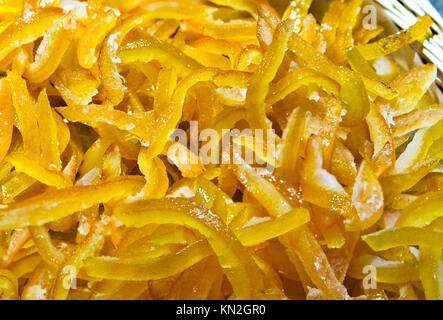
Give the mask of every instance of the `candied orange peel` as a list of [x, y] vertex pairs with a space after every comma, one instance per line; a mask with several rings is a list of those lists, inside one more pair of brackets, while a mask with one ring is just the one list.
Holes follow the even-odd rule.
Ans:
[[429, 37], [433, 20], [425, 14], [407, 29], [391, 35], [380, 25], [366, 27], [362, 0], [294, 0], [283, 6], [280, 0], [140, 0], [32, 1], [3, 1], [0, 5], [0, 299], [341, 299], [443, 299], [443, 167], [443, 95], [436, 85], [437, 69], [433, 64], [404, 63], [410, 44]]

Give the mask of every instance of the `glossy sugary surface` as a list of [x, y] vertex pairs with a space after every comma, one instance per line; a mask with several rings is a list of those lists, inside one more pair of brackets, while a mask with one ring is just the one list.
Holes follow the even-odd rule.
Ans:
[[381, 25], [368, 24], [368, 12], [363, 0], [297, 0], [289, 2], [274, 0], [94, 0], [3, 1], [0, 7], [0, 298], [17, 299], [442, 299], [443, 199], [443, 106], [440, 92], [435, 88], [436, 66], [412, 64], [408, 45], [428, 38], [432, 19], [425, 15], [406, 30], [389, 35]]

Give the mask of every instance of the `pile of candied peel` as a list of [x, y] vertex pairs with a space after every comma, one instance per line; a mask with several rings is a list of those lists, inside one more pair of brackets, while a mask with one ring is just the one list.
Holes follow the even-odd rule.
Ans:
[[2, 0], [0, 6], [0, 298], [9, 299], [443, 299], [443, 166], [443, 110], [435, 83], [438, 69], [430, 63], [408, 68], [393, 57], [413, 43], [420, 45], [431, 33], [432, 19], [424, 15], [406, 30], [394, 34], [371, 22], [368, 4], [362, 0], [309, 1], [247, 0]]

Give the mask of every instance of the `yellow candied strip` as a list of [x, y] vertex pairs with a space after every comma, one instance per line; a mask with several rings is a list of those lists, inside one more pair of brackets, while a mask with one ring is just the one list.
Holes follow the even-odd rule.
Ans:
[[67, 120], [74, 122], [87, 122], [93, 125], [100, 122], [115, 126], [121, 130], [127, 131], [137, 136], [145, 142], [151, 141], [151, 133], [153, 122], [150, 118], [152, 118], [152, 113], [148, 112], [144, 113], [141, 118], [134, 115], [130, 115], [122, 111], [111, 108], [107, 106], [90, 104], [91, 105], [80, 105], [56, 108], [56, 110], [62, 114]]
[[146, 181], [146, 184], [143, 190], [143, 198], [163, 198], [166, 194], [169, 184], [166, 168], [162, 161], [157, 157], [151, 160], [148, 156], [146, 148], [143, 148], [139, 153], [137, 162], [141, 171], [145, 177]]
[[287, 48], [287, 44], [292, 33], [294, 25], [292, 21], [286, 20], [280, 24], [277, 28], [273, 41], [266, 51], [259, 66], [252, 76], [248, 87], [245, 105], [247, 118], [251, 128], [267, 130], [266, 115], [266, 106], [264, 102], [269, 89], [269, 85], [275, 76], [282, 61]]
[[344, 10], [344, 2], [340, 0], [333, 0], [329, 5], [328, 9], [325, 13], [322, 20], [321, 25], [321, 32], [326, 43], [327, 43], [327, 47], [330, 47], [336, 37], [337, 29], [339, 25], [340, 21], [339, 17], [340, 17]]
[[39, 163], [41, 160], [31, 157], [24, 153], [15, 152], [17, 153], [12, 153], [7, 156], [6, 161], [10, 162], [14, 166], [16, 170], [24, 173], [47, 185], [52, 186], [59, 188], [63, 188], [72, 185], [71, 181], [59, 171], [55, 168], [47, 167], [46, 165]]
[[[118, 258], [121, 257], [131, 257], [132, 252], [146, 254], [144, 255], [154, 257], [165, 254], [171, 253], [171, 250], [167, 247], [158, 248], [152, 252], [146, 253], [146, 245], [148, 245], [149, 249], [153, 246], [145, 241], [156, 229], [158, 225], [150, 225], [145, 228], [137, 229], [132, 228], [125, 231], [125, 232], [119, 241], [118, 249], [117, 247], [114, 256]], [[90, 293], [89, 299], [93, 300], [104, 300], [108, 298], [117, 291], [123, 282], [124, 281], [105, 279], [103, 281], [94, 285], [94, 291]], [[87, 261], [84, 262], [88, 265]]]
[[177, 76], [171, 67], [166, 68], [162, 69], [158, 72], [157, 81], [157, 89], [154, 96], [154, 100], [153, 104], [154, 114], [156, 117], [160, 116], [162, 112], [164, 107], [168, 104], [171, 97], [174, 92], [177, 82]]
[[20, 46], [34, 41], [43, 35], [45, 31], [53, 25], [55, 21], [63, 16], [63, 11], [58, 8], [46, 8], [28, 12], [26, 18], [22, 17], [18, 18], [15, 22], [7, 27], [0, 35], [0, 61], [4, 59], [9, 53]]
[[0, 13], [2, 14], [18, 16], [21, 13], [23, 5], [23, 1], [21, 0], [17, 1], [13, 0], [4, 0], [3, 2], [2, 0], [2, 5], [0, 9]]
[[13, 117], [14, 111], [12, 106], [11, 91], [10, 86], [7, 80], [4, 78], [0, 80], [0, 102], [2, 106], [2, 110], [0, 114], [0, 161], [3, 160], [9, 150], [12, 138], [13, 128]]
[[399, 32], [399, 33], [369, 44], [356, 46], [357, 48], [366, 60], [373, 60], [382, 56], [385, 56], [394, 52], [398, 50], [404, 46], [409, 44], [422, 38], [427, 34], [429, 29], [434, 22], [429, 16], [425, 15], [420, 17], [416, 23], [408, 29]]
[[226, 274], [232, 286], [237, 297], [245, 299], [249, 298], [256, 297], [261, 290], [263, 285], [260, 271], [250, 255], [237, 239], [233, 235], [227, 226], [223, 224], [219, 218], [210, 211], [189, 200], [176, 198], [177, 199], [148, 200], [117, 206], [114, 213], [115, 217], [127, 226], [141, 227], [151, 223], [161, 223], [159, 224], [171, 223], [183, 225], [196, 229], [205, 236], [217, 256], [222, 267], [226, 269]]
[[121, 177], [104, 182], [98, 185], [86, 186], [75, 186], [57, 190], [51, 190], [39, 195], [20, 202], [12, 204], [5, 208], [0, 209], [0, 230], [9, 230], [27, 226], [40, 225], [59, 219], [86, 208], [90, 207], [95, 204], [106, 202], [127, 197], [136, 193], [143, 187], [144, 179], [137, 177], [121, 176]]
[[69, 294], [69, 290], [80, 269], [84, 265], [84, 261], [89, 257], [93, 255], [103, 247], [106, 228], [106, 224], [102, 221], [98, 221], [94, 225], [91, 231], [81, 244], [76, 249], [73, 254], [67, 257], [59, 267], [53, 288], [52, 295], [52, 300], [65, 300]]
[[374, 266], [376, 270], [374, 279], [377, 283], [400, 284], [419, 280], [419, 275], [418, 264], [407, 261], [392, 261], [383, 259], [379, 257], [365, 254], [354, 259], [349, 268], [348, 275], [353, 278], [359, 279], [363, 279], [369, 274], [362, 272], [366, 266]]
[[[7, 204], [14, 201], [14, 198], [18, 196], [23, 192], [30, 188], [37, 180], [23, 173], [17, 171], [13, 171], [3, 180], [2, 187], [2, 197], [3, 203]], [[12, 165], [10, 163], [11, 167], [12, 169]]]
[[34, 242], [43, 260], [50, 265], [56, 267], [62, 263], [65, 258], [64, 254], [53, 245], [47, 228], [44, 226], [33, 226], [29, 228]]
[[422, 161], [426, 160], [429, 150], [433, 143], [442, 137], [443, 133], [441, 130], [443, 127], [443, 121], [441, 120], [431, 127], [421, 129], [417, 131], [412, 140], [407, 146], [403, 153], [398, 157], [394, 167], [392, 171], [393, 174], [396, 174], [410, 170], [416, 165]]
[[443, 261], [441, 248], [436, 248], [425, 246], [420, 246], [419, 251], [420, 267], [419, 265], [420, 276], [424, 289], [425, 296], [427, 300], [443, 300], [443, 280], [442, 276], [443, 268]]
[[7, 78], [11, 86], [13, 103], [17, 116], [20, 127], [20, 131], [22, 135], [24, 151], [36, 155], [40, 155], [40, 142], [39, 131], [37, 123], [37, 117], [34, 106], [34, 102], [29, 94], [25, 80], [21, 78], [18, 74], [12, 71], [7, 71]]
[[254, 65], [258, 65], [262, 58], [262, 53], [259, 47], [252, 45], [250, 45], [243, 48], [235, 61], [235, 69], [242, 71], [249, 70]]
[[104, 42], [98, 61], [99, 68], [102, 80], [102, 84], [107, 98], [113, 105], [116, 105], [122, 101], [124, 97], [124, 87], [116, 64], [118, 48], [129, 31], [139, 25], [143, 25], [146, 21], [147, 15], [138, 15], [129, 18], [124, 21], [114, 29], [112, 33], [107, 36]]
[[420, 197], [404, 210], [401, 213], [396, 223], [396, 226], [401, 227], [421, 227], [425, 226], [443, 215], [440, 209], [443, 198], [443, 192], [431, 192], [421, 195]]
[[166, 154], [168, 158], [171, 162], [175, 164], [181, 173], [183, 177], [188, 178], [194, 178], [200, 175], [204, 171], [204, 167], [199, 157], [186, 147], [179, 143], [168, 143], [166, 146], [167, 150]]
[[235, 235], [239, 238], [240, 242], [245, 246], [250, 246], [255, 245], [273, 238], [276, 238], [310, 221], [309, 213], [306, 209], [300, 208], [295, 209], [295, 210], [271, 220], [260, 222], [234, 230]]
[[346, 3], [346, 13], [344, 9], [341, 16], [335, 18], [338, 20], [338, 24], [334, 41], [334, 45], [328, 48], [327, 52], [331, 58], [336, 64], [341, 65], [345, 60], [343, 50], [353, 45], [353, 29], [355, 28], [359, 15], [360, 11], [362, 10], [363, 0], [351, 0]]
[[359, 169], [353, 189], [352, 200], [353, 204], [356, 209], [360, 221], [353, 229], [348, 227], [348, 230], [356, 231], [355, 228], [356, 227], [358, 231], [368, 229], [377, 223], [383, 213], [384, 199], [383, 190], [374, 172], [366, 161], [363, 161]]
[[308, 14], [309, 9], [312, 3], [312, 0], [295, 0], [290, 2], [290, 3], [284, 12], [282, 16], [282, 20], [292, 19], [296, 24], [295, 27], [295, 33], [299, 33], [302, 29], [303, 22], [306, 17]]
[[283, 133], [281, 145], [282, 145], [278, 161], [278, 165], [276, 168], [276, 175], [283, 177], [287, 177], [288, 182], [293, 183], [298, 181], [297, 172], [297, 163], [299, 163], [299, 159], [300, 145], [302, 141], [302, 136], [306, 126], [306, 122], [308, 119], [300, 108], [295, 108], [292, 112], [288, 119], [288, 123]]
[[165, 147], [172, 130], [176, 127], [182, 115], [183, 107], [188, 90], [198, 83], [206, 81], [211, 81], [217, 73], [217, 69], [205, 69], [207, 68], [197, 70], [180, 81], [177, 85], [169, 103], [162, 107], [163, 111], [158, 117], [155, 117], [155, 122], [160, 124], [162, 124], [153, 131], [149, 140], [151, 142], [148, 151], [149, 157], [153, 158], [162, 152]]
[[11, 271], [4, 269], [0, 269], [0, 299], [5, 300], [13, 300], [17, 299], [18, 295], [18, 282], [17, 278]]
[[101, 169], [101, 165], [102, 159], [106, 151], [112, 143], [110, 141], [100, 138], [93, 143], [83, 156], [83, 160], [81, 165], [78, 171], [81, 176], [85, 175], [89, 172], [94, 169]]
[[319, 244], [307, 226], [302, 226], [297, 229], [287, 234], [284, 241], [281, 242], [286, 245], [288, 249], [293, 250], [297, 255], [303, 266], [306, 273], [312, 281], [325, 295], [326, 299], [345, 300], [349, 300], [350, 298], [346, 288], [337, 278], [329, 262], [327, 257]]
[[344, 118], [345, 124], [353, 125], [357, 124], [366, 116], [369, 111], [369, 100], [367, 96], [363, 81], [359, 76], [352, 71], [346, 68], [340, 66], [336, 66], [332, 61], [318, 51], [311, 45], [299, 37], [295, 35], [291, 37], [287, 47], [296, 55], [300, 57], [309, 67], [336, 81], [341, 85], [340, 96], [345, 103], [347, 112]]
[[92, 277], [108, 279], [137, 281], [159, 279], [170, 277], [183, 271], [207, 257], [214, 253], [213, 252], [207, 242], [203, 240], [199, 240], [187, 246], [176, 253], [161, 256], [157, 258], [136, 257], [132, 258], [100, 257], [92, 257], [85, 261], [85, 271]]
[[115, 27], [113, 31], [105, 38], [98, 61], [99, 67], [103, 86], [106, 92], [106, 97], [114, 106], [122, 101], [124, 96], [124, 87], [118, 71], [117, 62], [121, 62], [118, 57], [118, 49], [125, 37], [130, 31], [139, 26], [143, 26], [154, 19], [175, 19], [179, 20], [185, 18], [190, 18], [196, 16], [200, 16], [202, 13], [198, 11], [193, 11], [191, 7], [185, 6], [181, 6], [179, 11], [172, 3], [159, 3], [155, 11], [139, 14], [129, 17]]
[[361, 76], [365, 85], [369, 92], [388, 100], [391, 100], [398, 97], [398, 92], [387, 85], [380, 81], [379, 77], [375, 71], [364, 58], [360, 53], [356, 47], [352, 47], [349, 49], [345, 50], [345, 55], [353, 70], [359, 73]]
[[229, 57], [231, 67], [233, 68], [242, 48], [240, 44], [230, 41], [222, 39], [216, 39], [209, 37], [204, 37], [206, 38], [199, 39], [190, 43], [190, 47], [196, 48], [202, 51], [218, 55], [223, 55]]
[[57, 20], [45, 33], [37, 51], [34, 61], [27, 68], [24, 73], [24, 76], [31, 81], [38, 83], [42, 82], [50, 77], [59, 65], [74, 36], [75, 28], [75, 21], [69, 14], [65, 17]]
[[51, 80], [61, 96], [67, 105], [85, 105], [91, 102], [93, 97], [98, 93], [99, 82], [96, 77], [91, 74], [88, 70], [78, 67], [66, 69], [59, 68], [51, 78]]
[[379, 81], [374, 80], [370, 78], [366, 77], [363, 76], [362, 79], [365, 86], [369, 92], [383, 98], [387, 100], [391, 100], [396, 98], [399, 95], [396, 91], [389, 87], [385, 84]]
[[32, 275], [27, 282], [23, 289], [22, 298], [24, 300], [48, 300], [50, 297], [50, 291], [52, 287], [56, 274], [57, 269], [49, 265], [42, 261], [35, 269]]
[[14, 18], [10, 18], [6, 19], [1, 22], [0, 23], [0, 34], [4, 31], [12, 24], [16, 21], [15, 20]]
[[[276, 157], [274, 148], [271, 146], [267, 147], [267, 143], [264, 143], [264, 141], [261, 137], [257, 136], [245, 135], [241, 135], [234, 138], [233, 141], [237, 145], [246, 147], [248, 149], [254, 152], [257, 157], [271, 166], [276, 167]], [[269, 147], [269, 150], [265, 149]], [[256, 163], [258, 160], [256, 157]]]
[[230, 70], [231, 66], [230, 62], [227, 57], [218, 54], [205, 51], [199, 49], [192, 46], [186, 44], [183, 38], [182, 33], [178, 33], [175, 38], [175, 45], [187, 55], [200, 63], [206, 67], [217, 68], [223, 70]]
[[[280, 240], [288, 249], [295, 251], [302, 262], [306, 272], [312, 280], [326, 295], [329, 299], [350, 299], [346, 289], [341, 282], [338, 281], [319, 243], [306, 225], [303, 225], [283, 236]], [[277, 216], [287, 214], [295, 209], [285, 198], [271, 183], [253, 171], [248, 165], [242, 164], [234, 167], [234, 170], [239, 180], [268, 211], [273, 216]]]
[[396, 125], [393, 129], [393, 136], [396, 137], [404, 135], [410, 132], [428, 127], [431, 127], [437, 123], [443, 116], [443, 105], [431, 105], [424, 108], [416, 109], [406, 114], [398, 116], [393, 119]]
[[[112, 30], [117, 22], [118, 15], [112, 10], [105, 11], [100, 8], [92, 8], [91, 12], [88, 15], [90, 19], [86, 25], [86, 29], [79, 40], [77, 50], [78, 61], [81, 67], [88, 69], [92, 68], [98, 59], [97, 48], [102, 42], [110, 30]], [[88, 6], [87, 10], [91, 8], [93, 6]]]
[[126, 45], [119, 49], [118, 56], [121, 60], [121, 63], [129, 63], [137, 61], [141, 61], [148, 62], [152, 60], [158, 60], [174, 68], [180, 73], [184, 75], [188, 75], [195, 69], [201, 68], [201, 64], [186, 55], [180, 50], [168, 43], [150, 37], [150, 39], [140, 40]]
[[[425, 94], [430, 88], [436, 78], [437, 70], [436, 66], [432, 64], [425, 64], [412, 69], [405, 73], [399, 75], [390, 82], [390, 87], [397, 91], [399, 95], [396, 99], [389, 101], [389, 108], [395, 116], [401, 115], [412, 111], [420, 105], [419, 102], [424, 98]], [[384, 105], [382, 101], [377, 104]], [[432, 102], [428, 104], [436, 104]]]
[[262, 205], [266, 208], [271, 215], [277, 216], [291, 212], [293, 208], [289, 202], [278, 192], [272, 184], [263, 177], [257, 174], [252, 167], [245, 163], [238, 155], [233, 155], [240, 164], [233, 167], [233, 169], [239, 181], [246, 186], [247, 189], [256, 197], [260, 198], [263, 203]]
[[[414, 186], [428, 174], [432, 170], [438, 166], [439, 159], [433, 159], [431, 158], [415, 165], [412, 169], [399, 174], [392, 174], [381, 177], [380, 182], [382, 185], [386, 200], [388, 204], [398, 195]], [[414, 210], [412, 204], [411, 207], [403, 210], [397, 223], [399, 226], [404, 223], [400, 221], [406, 221], [412, 210]], [[433, 211], [431, 206], [422, 211], [420, 215], [425, 222], [427, 217], [432, 218]], [[415, 213], [411, 216], [412, 220], [414, 216], [417, 217], [417, 213]], [[433, 197], [429, 195], [428, 201]], [[420, 201], [415, 204], [421, 203]]]
[[103, 156], [102, 175], [102, 180], [107, 180], [107, 179], [116, 177], [120, 176], [121, 172], [121, 161], [122, 159], [119, 147], [115, 145], [112, 145], [105, 153]]
[[314, 71], [310, 69], [305, 69], [301, 68], [303, 69], [298, 69], [289, 73], [275, 84], [270, 87], [270, 93], [266, 100], [266, 105], [270, 106], [283, 99], [291, 93], [295, 91], [302, 86], [307, 86], [310, 84], [317, 84], [327, 92], [335, 96], [339, 96], [339, 91], [340, 89], [337, 83], [319, 73]]
[[207, 19], [202, 19], [198, 22], [194, 21], [186, 20], [186, 28], [194, 28], [203, 34], [209, 36], [213, 37], [217, 39], [226, 39], [252, 44], [256, 44], [256, 28], [257, 24], [255, 20], [232, 20], [226, 23], [221, 23], [218, 21], [213, 20], [209, 18], [205, 18]]
[[65, 120], [53, 109], [52, 108], [52, 113], [57, 126], [57, 137], [58, 143], [57, 143], [60, 154], [61, 154], [65, 151], [67, 147], [70, 142], [71, 137], [71, 133], [69, 128]]
[[160, 246], [170, 245], [169, 251], [174, 251], [173, 245], [184, 245], [189, 244], [196, 240], [196, 238], [192, 231], [183, 227], [177, 226], [173, 226], [173, 229], [167, 230], [162, 230], [162, 225], [149, 237], [150, 241], [153, 245]]
[[117, 292], [114, 293], [110, 298], [110, 300], [131, 300], [136, 299], [140, 296], [149, 296], [148, 288], [148, 284], [144, 282], [127, 282], [120, 287]]
[[39, 95], [36, 109], [37, 121], [39, 126], [39, 130], [41, 141], [41, 153], [42, 157], [49, 167], [59, 170], [61, 169], [60, 150], [59, 148], [60, 144], [58, 138], [58, 127], [52, 110], [45, 89]]
[[33, 272], [38, 265], [42, 262], [42, 259], [38, 253], [32, 253], [15, 262], [10, 265], [8, 269], [18, 278], [16, 279], [23, 277], [23, 275]]
[[243, 10], [249, 12], [255, 19], [257, 16], [257, 7], [255, 3], [255, 1], [247, 0], [210, 0], [211, 2], [222, 6], [226, 6], [231, 7], [235, 9]]
[[394, 227], [396, 228], [386, 229], [367, 235], [362, 236], [362, 238], [373, 250], [378, 251], [385, 250], [401, 246], [411, 246], [416, 245], [420, 246], [422, 245], [434, 248], [443, 248], [443, 232], [427, 230], [415, 227]]
[[304, 200], [329, 210], [342, 216], [346, 219], [346, 222], [352, 224], [359, 223], [359, 218], [353, 206], [351, 198], [340, 183], [327, 170], [323, 169], [323, 158], [321, 152], [321, 146], [319, 137], [315, 136], [311, 136], [306, 147], [306, 155], [301, 174], [301, 184]]

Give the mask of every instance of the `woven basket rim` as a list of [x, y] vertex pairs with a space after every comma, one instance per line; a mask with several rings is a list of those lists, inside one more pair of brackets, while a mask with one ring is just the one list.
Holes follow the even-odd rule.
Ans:
[[438, 84], [443, 87], [443, 19], [440, 13], [434, 7], [429, 0], [375, 0], [373, 1], [381, 6], [386, 14], [399, 28], [403, 29], [407, 28], [416, 22], [417, 18], [426, 14], [434, 20], [434, 24], [432, 27], [432, 34], [422, 45], [415, 43], [411, 46], [421, 57], [425, 61], [435, 64], [439, 71], [438, 78]]

